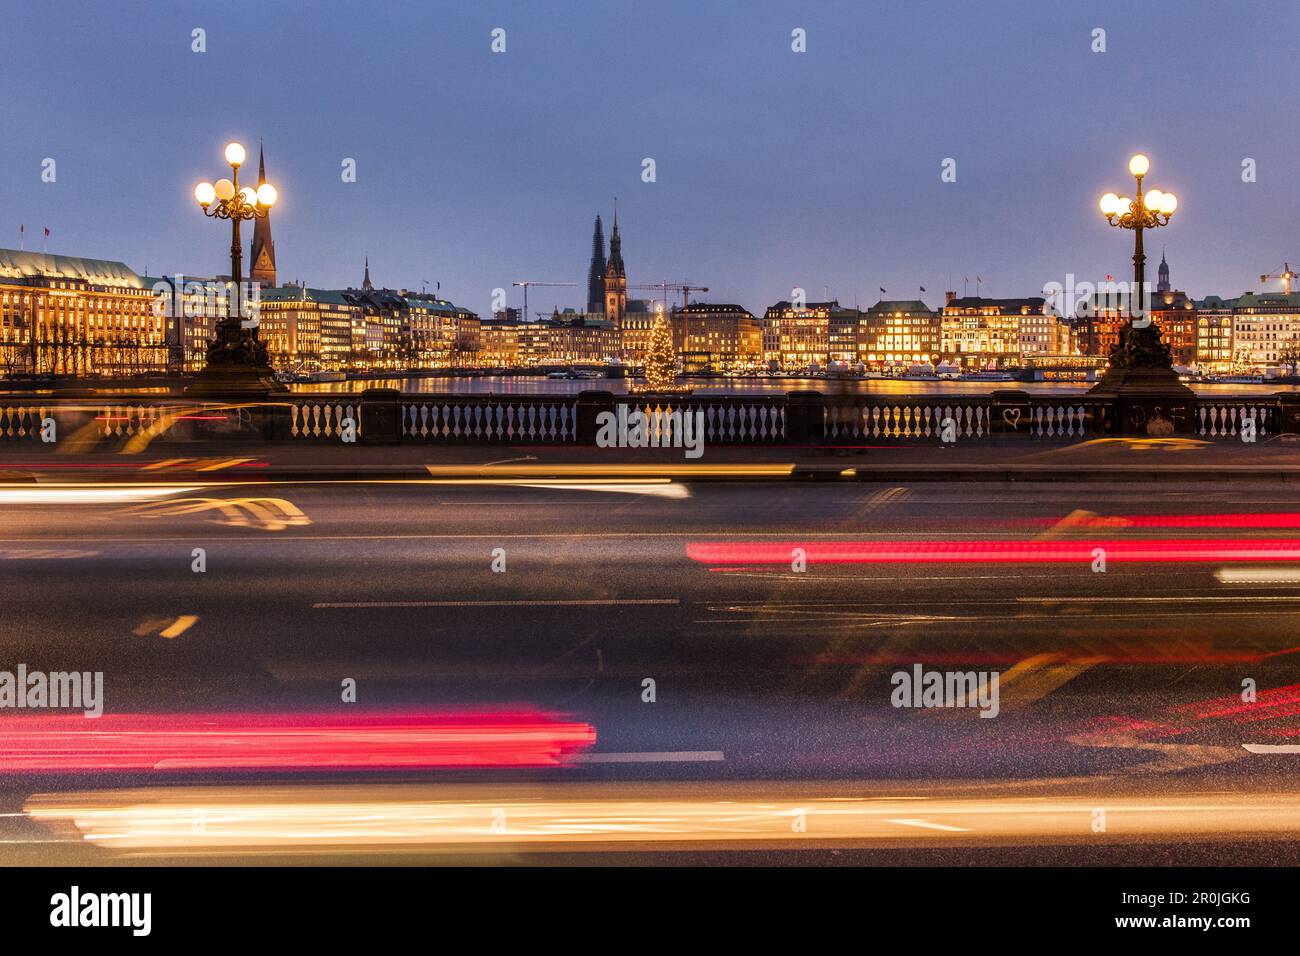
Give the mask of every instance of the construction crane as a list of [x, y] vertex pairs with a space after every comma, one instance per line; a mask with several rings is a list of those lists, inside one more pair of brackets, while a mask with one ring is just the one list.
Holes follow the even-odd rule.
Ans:
[[534, 280], [522, 280], [511, 283], [514, 286], [523, 288], [524, 303], [523, 316], [525, 321], [528, 321], [529, 314], [528, 309], [528, 290], [530, 286], [555, 287], [572, 287], [577, 285], [577, 283], [569, 282], [553, 282]]
[[1285, 262], [1283, 268], [1283, 272], [1272, 274], [1264, 274], [1260, 276], [1261, 283], [1266, 283], [1270, 280], [1277, 279], [1281, 281], [1283, 285], [1284, 292], [1290, 294], [1292, 290], [1292, 284], [1296, 277], [1295, 272], [1290, 268], [1289, 262]]
[[709, 292], [709, 287], [693, 285], [686, 283], [670, 283], [665, 280], [655, 284], [641, 285], [629, 285], [628, 290], [655, 291], [661, 291], [666, 305], [668, 291], [680, 292], [683, 296], [683, 307], [688, 304], [690, 292]]

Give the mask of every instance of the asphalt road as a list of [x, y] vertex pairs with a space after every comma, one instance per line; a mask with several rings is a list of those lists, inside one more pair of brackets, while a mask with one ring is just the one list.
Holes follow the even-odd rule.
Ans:
[[[357, 483], [117, 487], [134, 500], [96, 500], [106, 489], [0, 488], [0, 561], [4, 598], [0, 669], [103, 671], [106, 734], [125, 714], [163, 732], [195, 714], [294, 722], [295, 715], [537, 713], [594, 727], [596, 742], [549, 768], [384, 768], [221, 765], [103, 770], [91, 756], [73, 768], [33, 769], [18, 759], [47, 744], [31, 710], [0, 709], [12, 732], [0, 746], [0, 862], [123, 862], [142, 859], [396, 857], [468, 853], [490, 860], [596, 850], [635, 854], [761, 852], [763, 858], [921, 861], [1114, 862], [1128, 852], [1134, 862], [1296, 863], [1300, 800], [1293, 792], [1300, 751], [1300, 558], [1284, 559], [1300, 520], [1300, 490], [1262, 482], [1208, 485], [649, 483], [515, 484]], [[921, 669], [1000, 676], [996, 718], [971, 694], [965, 707], [893, 707], [895, 675]], [[274, 822], [286, 815], [316, 824], [295, 838]], [[167, 820], [122, 816], [121, 807], [157, 806]], [[1265, 540], [1283, 545], [1262, 561], [1240, 549]], [[442, 808], [437, 821], [408, 819], [412, 805]], [[1136, 561], [1123, 558], [1136, 543], [1165, 542]], [[251, 739], [225, 727], [221, 744], [241, 748]], [[379, 832], [356, 835], [354, 819], [378, 820]], [[341, 701], [344, 680], [356, 681], [356, 703]], [[1240, 699], [1247, 678], [1258, 688], [1254, 702]], [[1007, 545], [1034, 543], [1009, 562]], [[1111, 558], [1100, 572], [1093, 546]]]

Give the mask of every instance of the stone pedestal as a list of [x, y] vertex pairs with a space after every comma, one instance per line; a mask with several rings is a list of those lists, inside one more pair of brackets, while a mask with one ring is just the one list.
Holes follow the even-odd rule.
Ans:
[[1172, 368], [1111, 368], [1087, 394], [1091, 396], [1112, 399], [1114, 411], [1114, 427], [1118, 434], [1148, 437], [1165, 437], [1194, 433], [1196, 425], [1197, 398], [1193, 390], [1181, 383]]

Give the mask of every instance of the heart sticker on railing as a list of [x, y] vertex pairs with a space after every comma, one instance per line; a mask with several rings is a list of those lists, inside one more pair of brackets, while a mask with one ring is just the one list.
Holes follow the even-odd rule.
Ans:
[[1002, 409], [1002, 414], [1005, 422], [1013, 428], [1013, 430], [1018, 430], [1018, 425], [1021, 415], [1021, 409], [1018, 407], [1012, 407]]

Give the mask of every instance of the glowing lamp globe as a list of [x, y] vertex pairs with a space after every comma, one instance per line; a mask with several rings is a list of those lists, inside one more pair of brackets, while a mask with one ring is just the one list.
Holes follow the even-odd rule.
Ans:
[[212, 184], [208, 182], [202, 182], [195, 187], [194, 194], [197, 201], [200, 205], [205, 207], [211, 204], [216, 198], [216, 193]]
[[214, 185], [214, 191], [217, 198], [223, 201], [228, 201], [234, 197], [235, 193], [235, 188], [233, 182], [229, 179], [224, 178], [217, 181]]
[[227, 162], [234, 166], [239, 166], [246, 160], [246, 152], [244, 147], [237, 142], [231, 142], [225, 148], [225, 157]]
[[1132, 175], [1139, 177], [1146, 175], [1150, 166], [1149, 160], [1144, 154], [1136, 154], [1129, 160], [1129, 170]]

